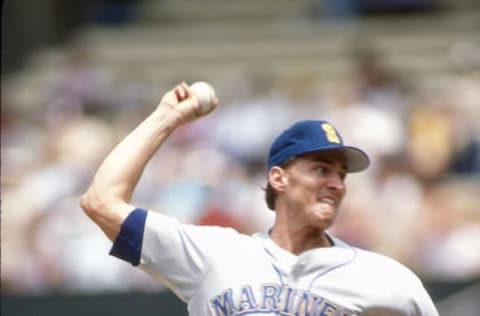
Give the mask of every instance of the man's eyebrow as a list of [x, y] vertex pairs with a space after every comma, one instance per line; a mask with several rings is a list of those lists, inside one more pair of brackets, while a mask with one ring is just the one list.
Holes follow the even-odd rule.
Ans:
[[[311, 161], [317, 162], [321, 162], [326, 164], [333, 165], [334, 163], [334, 161], [327, 158], [321, 157], [316, 157]], [[344, 163], [342, 163], [341, 166], [342, 170], [346, 172], [348, 169], [346, 164]]]

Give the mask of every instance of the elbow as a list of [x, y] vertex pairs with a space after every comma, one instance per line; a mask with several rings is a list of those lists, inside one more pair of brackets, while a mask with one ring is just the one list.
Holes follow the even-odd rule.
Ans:
[[100, 220], [112, 220], [112, 218], [116, 219], [118, 217], [115, 215], [123, 215], [128, 214], [128, 210], [130, 209], [130, 205], [123, 200], [115, 196], [112, 196], [108, 194], [101, 194], [91, 187], [81, 196], [80, 203], [81, 208], [83, 209], [84, 213], [96, 222]]
[[94, 219], [102, 215], [105, 211], [106, 205], [101, 197], [95, 192], [90, 189], [83, 194], [80, 200], [80, 205], [83, 210], [90, 218]]
[[129, 213], [131, 209], [130, 205], [118, 199], [113, 198], [107, 195], [108, 196], [101, 195], [91, 188], [87, 192], [83, 194], [80, 200], [80, 206], [88, 217], [99, 226], [110, 240], [114, 241], [120, 230], [121, 225]]
[[94, 213], [96, 212], [96, 208], [95, 205], [98, 205], [98, 202], [95, 202], [95, 199], [93, 195], [90, 191], [86, 191], [81, 197], [80, 201], [80, 205], [85, 214], [89, 216], [89, 217], [93, 217]]
[[115, 237], [119, 230], [119, 225], [114, 226], [115, 222], [112, 220], [114, 214], [111, 214], [106, 206], [102, 201], [101, 197], [94, 191], [90, 188], [87, 192], [83, 194], [80, 200], [80, 205], [86, 215], [96, 224], [102, 229], [109, 239], [113, 241]]

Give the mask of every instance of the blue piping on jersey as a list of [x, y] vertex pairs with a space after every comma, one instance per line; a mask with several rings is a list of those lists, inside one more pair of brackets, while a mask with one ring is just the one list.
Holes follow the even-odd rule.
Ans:
[[[332, 271], [341, 267], [349, 264], [354, 261], [358, 254], [356, 249], [353, 247], [349, 246], [349, 247], [353, 252], [353, 257], [349, 260], [347, 262], [341, 263], [326, 270], [321, 272], [316, 276], [313, 278], [309, 285], [308, 290], [309, 291], [310, 291], [315, 281], [319, 278]], [[277, 274], [279, 279], [282, 286], [280, 292], [283, 288], [284, 282], [279, 268], [277, 267], [272, 263], [272, 265]], [[274, 258], [273, 254], [266, 248], [264, 246], [264, 250], [273, 258]], [[331, 237], [327, 234], [327, 237], [332, 244], [335, 244]]]
[[283, 278], [280, 271], [278, 267], [276, 267], [272, 262], [272, 265], [277, 274], [278, 277], [281, 285], [283, 288], [284, 283]]
[[310, 291], [314, 283], [317, 279], [334, 270], [349, 264], [354, 261], [358, 254], [356, 249], [352, 247], [349, 247], [353, 250], [354, 254], [352, 258], [346, 262], [339, 264], [328, 269], [319, 273], [316, 277], [313, 278], [309, 285], [308, 290]]
[[[272, 266], [277, 274], [278, 278], [280, 282], [281, 286], [279, 294], [281, 294], [284, 284], [285, 284], [283, 279], [282, 274], [279, 268], [272, 263]], [[264, 251], [268, 253], [272, 258], [274, 258], [273, 254], [266, 248], [264, 246]]]
[[[275, 271], [276, 272], [279, 279], [280, 283], [282, 286], [282, 288], [279, 290], [281, 291], [283, 287], [284, 284], [285, 284], [281, 273], [279, 268], [272, 263], [272, 265]], [[268, 253], [272, 258], [274, 258], [273, 254], [266, 248], [264, 246], [264, 251]]]
[[145, 209], [137, 208], [130, 213], [121, 225], [120, 232], [116, 238], [110, 251], [109, 254], [130, 263], [134, 266], [138, 265], [140, 262], [144, 231], [146, 222], [147, 212]]

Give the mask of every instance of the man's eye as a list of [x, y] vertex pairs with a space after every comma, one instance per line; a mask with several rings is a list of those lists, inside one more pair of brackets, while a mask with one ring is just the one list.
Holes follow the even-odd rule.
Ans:
[[326, 173], [326, 169], [323, 167], [319, 167], [315, 168], [315, 171], [320, 174], [324, 174]]

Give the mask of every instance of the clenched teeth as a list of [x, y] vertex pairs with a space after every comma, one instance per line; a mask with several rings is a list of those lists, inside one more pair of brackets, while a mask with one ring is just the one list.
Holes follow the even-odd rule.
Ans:
[[326, 197], [324, 197], [319, 199], [320, 202], [323, 203], [327, 204], [332, 205], [334, 206], [336, 203], [334, 199]]

